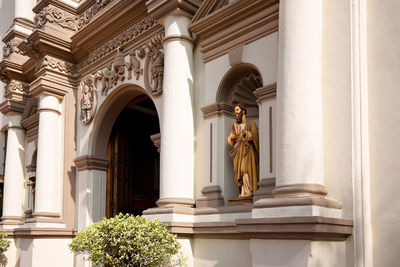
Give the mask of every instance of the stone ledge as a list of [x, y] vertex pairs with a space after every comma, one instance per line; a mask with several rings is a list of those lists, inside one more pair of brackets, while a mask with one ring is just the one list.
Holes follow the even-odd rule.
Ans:
[[275, 239], [306, 240], [342, 241], [352, 234], [353, 220], [331, 218], [316, 216], [304, 217], [267, 218], [251, 219], [238, 219], [232, 222], [199, 222], [195, 223], [167, 222], [171, 232], [180, 235], [190, 235], [199, 238], [216, 238], [239, 239]]

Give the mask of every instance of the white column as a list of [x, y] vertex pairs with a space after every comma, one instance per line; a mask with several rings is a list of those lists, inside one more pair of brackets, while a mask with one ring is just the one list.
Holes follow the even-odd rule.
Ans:
[[61, 183], [60, 162], [60, 137], [61, 129], [60, 104], [57, 97], [49, 95], [41, 95], [39, 102], [39, 118], [38, 141], [37, 157], [36, 178], [36, 194], [34, 215], [39, 216], [48, 216], [53, 217], [60, 213], [60, 187]]
[[294, 191], [284, 191], [281, 193], [292, 193], [304, 190], [310, 193], [324, 194], [323, 181], [322, 101], [321, 82], [321, 38], [322, 16], [322, 1], [304, 0], [286, 0], [280, 2], [279, 31], [278, 76], [277, 103], [277, 162], [276, 179], [277, 186], [295, 185], [304, 184]]
[[24, 213], [24, 179], [25, 157], [25, 131], [20, 124], [21, 116], [19, 115], [10, 119], [10, 123], [7, 134], [7, 146], [4, 179], [3, 215], [2, 218], [4, 224], [14, 224], [19, 222], [22, 220]]
[[193, 45], [190, 34], [188, 30], [190, 19], [184, 16], [172, 15], [165, 18], [164, 61], [163, 106], [161, 129], [161, 137], [162, 141], [161, 156], [160, 199], [157, 203], [159, 206], [170, 205], [192, 205], [194, 196], [194, 133], [192, 103], [192, 97], [193, 79], [192, 75]]
[[15, 0], [15, 17], [23, 17], [32, 20], [34, 19], [34, 14], [32, 10], [33, 6], [34, 8], [35, 1], [33, 0]]

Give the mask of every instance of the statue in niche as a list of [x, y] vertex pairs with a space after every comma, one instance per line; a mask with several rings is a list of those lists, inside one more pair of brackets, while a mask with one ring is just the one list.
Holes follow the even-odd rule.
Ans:
[[247, 120], [246, 117], [247, 110], [243, 103], [236, 104], [234, 109], [236, 122], [232, 126], [232, 131], [227, 139], [229, 145], [233, 147], [233, 148], [230, 154], [233, 160], [236, 185], [238, 189], [240, 198], [247, 198], [252, 197], [253, 193], [258, 189], [259, 173], [259, 142], [258, 131], [255, 122], [252, 120]]

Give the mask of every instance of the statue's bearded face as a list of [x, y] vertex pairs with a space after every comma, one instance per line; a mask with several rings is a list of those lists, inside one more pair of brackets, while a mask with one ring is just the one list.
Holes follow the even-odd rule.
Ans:
[[243, 114], [244, 114], [242, 109], [238, 106], [236, 106], [234, 110], [235, 112], [235, 118], [237, 123], [240, 124], [242, 123], [243, 119]]

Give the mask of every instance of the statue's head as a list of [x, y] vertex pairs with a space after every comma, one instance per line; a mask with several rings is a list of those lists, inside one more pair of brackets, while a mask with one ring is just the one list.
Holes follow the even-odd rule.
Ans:
[[236, 122], [240, 124], [246, 120], [246, 115], [247, 111], [245, 105], [241, 103], [237, 103], [239, 104], [236, 104], [234, 109]]

